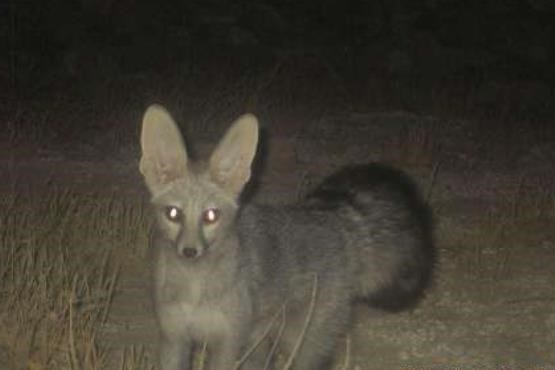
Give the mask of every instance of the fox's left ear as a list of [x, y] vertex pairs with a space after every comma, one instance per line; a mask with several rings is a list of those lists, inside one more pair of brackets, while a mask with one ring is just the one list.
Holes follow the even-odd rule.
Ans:
[[251, 166], [256, 152], [258, 140], [258, 122], [256, 117], [251, 114], [245, 114], [237, 119], [232, 125], [214, 151], [209, 162], [209, 169], [211, 178], [229, 192], [237, 197], [249, 179], [251, 174]]

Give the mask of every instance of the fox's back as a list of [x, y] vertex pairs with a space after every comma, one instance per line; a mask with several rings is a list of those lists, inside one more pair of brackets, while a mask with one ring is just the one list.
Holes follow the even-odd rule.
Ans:
[[430, 278], [433, 262], [430, 218], [427, 209], [414, 184], [400, 172], [380, 165], [372, 164], [346, 168], [326, 178], [302, 201], [297, 204], [280, 207], [245, 205], [239, 217], [238, 227], [241, 242], [257, 255], [254, 270], [260, 270], [262, 281], [268, 280], [269, 285], [274, 284], [276, 297], [284, 298], [300, 287], [290, 283], [297, 276], [318, 275], [322, 285], [329, 284], [334, 288], [346, 290], [350, 299], [361, 299], [368, 300], [380, 307], [396, 310], [416, 302]]
[[298, 301], [304, 304], [316, 277], [318, 284], [318, 289], [332, 295], [330, 298], [341, 296], [342, 304], [348, 304], [343, 297], [350, 296], [349, 290], [351, 287], [349, 261], [346, 239], [340, 217], [335, 213], [300, 204], [278, 207], [263, 205], [247, 205], [241, 210], [238, 220], [238, 232], [242, 250], [249, 255], [247, 269], [251, 275], [250, 283], [254, 292], [255, 300], [260, 300], [259, 305], [263, 306], [286, 301], [294, 302]]

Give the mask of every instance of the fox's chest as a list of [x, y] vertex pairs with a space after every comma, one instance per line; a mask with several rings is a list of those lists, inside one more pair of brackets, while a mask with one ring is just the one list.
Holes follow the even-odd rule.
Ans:
[[203, 285], [193, 279], [192, 281], [184, 280], [178, 284], [173, 280], [159, 281], [156, 294], [157, 300], [157, 309], [159, 322], [165, 332], [173, 332], [184, 333], [200, 341], [220, 336], [227, 332], [231, 326], [232, 318], [229, 313], [224, 311], [220, 302], [212, 302], [205, 299], [206, 292], [203, 291]]
[[180, 269], [161, 263], [157, 272], [155, 287], [155, 297], [159, 322], [165, 332], [185, 333], [199, 341], [216, 338], [231, 332], [240, 316], [246, 312], [244, 303], [248, 301], [243, 298], [240, 289], [228, 289], [222, 292], [222, 286], [218, 281], [203, 274], [193, 274], [188, 271]]
[[228, 295], [233, 295], [233, 289], [229, 289], [229, 279], [222, 273], [218, 273], [218, 266], [188, 266], [183, 264], [171, 255], [161, 255], [158, 261], [154, 277], [155, 282], [154, 286], [155, 290], [155, 295], [158, 302], [168, 304], [182, 304], [192, 308], [217, 305], [223, 299], [228, 299]]
[[184, 333], [193, 338], [200, 341], [218, 337], [228, 332], [231, 325], [230, 317], [221, 310], [215, 307], [197, 306], [191, 304], [187, 302], [173, 302], [162, 305], [158, 310], [159, 320], [165, 332], [170, 332], [174, 331]]

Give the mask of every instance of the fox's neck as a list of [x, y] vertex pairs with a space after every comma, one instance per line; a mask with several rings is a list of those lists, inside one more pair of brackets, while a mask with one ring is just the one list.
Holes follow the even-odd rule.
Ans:
[[[209, 249], [205, 255], [191, 265], [191, 272], [205, 281], [207, 289], [206, 293], [216, 297], [224, 293], [230, 288], [232, 283], [236, 281], [236, 277], [239, 272], [238, 242], [236, 236], [230, 236], [218, 241], [219, 245], [214, 245], [213, 248]], [[217, 279], [213, 278], [217, 275]]]

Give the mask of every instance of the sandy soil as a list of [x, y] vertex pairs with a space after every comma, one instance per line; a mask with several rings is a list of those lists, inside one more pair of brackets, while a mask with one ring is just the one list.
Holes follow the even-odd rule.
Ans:
[[[352, 115], [334, 118], [308, 126], [296, 135], [273, 135], [269, 127], [265, 164], [257, 176], [258, 188], [253, 200], [280, 203], [292, 201], [314, 182], [343, 164], [383, 160], [399, 165], [413, 176], [430, 198], [436, 221], [438, 262], [433, 286], [418, 307], [411, 311], [398, 314], [385, 314], [357, 306], [351, 337], [349, 369], [555, 369], [555, 267], [554, 189], [555, 148], [545, 145], [525, 148], [507, 163], [483, 154], [478, 147], [483, 144], [466, 135], [465, 122], [442, 123], [447, 129], [437, 132], [437, 120], [400, 113]], [[51, 182], [77, 189], [109, 191], [122, 197], [146, 199], [135, 156], [109, 161], [99, 161], [63, 155], [0, 161], [0, 169], [10, 167], [24, 183], [40, 185]], [[147, 290], [148, 273], [140, 256], [130, 256], [124, 267], [108, 324], [103, 330], [103, 337], [117, 350], [126, 346], [144, 346], [149, 353], [154, 354], [157, 337]], [[547, 208], [527, 200], [540, 193], [553, 203]], [[219, 137], [217, 133], [212, 139], [199, 142], [200, 153], [207, 150]], [[515, 219], [508, 215], [513, 208], [525, 209]], [[529, 213], [540, 213], [537, 217], [524, 217]], [[343, 342], [337, 352], [344, 353]]]

